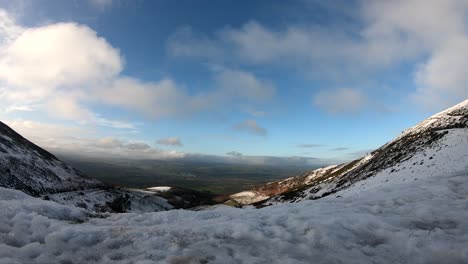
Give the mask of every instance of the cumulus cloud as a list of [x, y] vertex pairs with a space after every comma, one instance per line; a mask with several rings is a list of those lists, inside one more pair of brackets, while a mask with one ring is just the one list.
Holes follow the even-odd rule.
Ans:
[[[219, 108], [228, 109], [236, 106], [239, 101], [255, 102], [267, 100], [274, 95], [274, 88], [272, 84], [244, 71], [224, 68], [213, 72], [214, 87], [205, 87], [204, 92], [188, 92], [185, 87], [168, 78], [157, 81], [149, 82], [122, 75], [124, 61], [119, 51], [89, 27], [73, 23], [55, 23], [29, 28], [19, 26], [7, 12], [0, 10], [0, 102], [4, 112], [21, 111], [38, 111], [56, 119], [76, 121], [80, 124], [89, 124], [116, 128], [135, 129], [135, 124], [119, 120], [113, 120], [99, 114], [96, 105], [103, 105], [138, 114], [143, 118], [159, 118], [183, 116]], [[95, 3], [107, 5], [112, 1], [98, 1]]]
[[370, 24], [365, 33], [374, 39], [380, 38], [386, 49], [392, 51], [392, 55], [405, 50], [412, 50], [413, 54], [426, 57], [415, 70], [415, 82], [418, 86], [417, 91], [413, 94], [413, 98], [428, 106], [444, 107], [458, 101], [468, 97], [467, 58], [468, 33], [467, 28], [468, 2], [461, 0], [432, 0], [426, 1], [418, 0], [410, 1], [377, 1], [364, 7]]
[[0, 89], [1, 101], [5, 111], [40, 110], [54, 117], [86, 123], [117, 127], [134, 127], [118, 121], [105, 119], [90, 111], [82, 102], [93, 98], [94, 88], [115, 78], [122, 69], [123, 63], [118, 50], [114, 48], [88, 27], [72, 23], [60, 23], [31, 28], [24, 28], [15, 24], [13, 19], [4, 10], [0, 10]]
[[10, 42], [19, 35], [20, 35], [23, 30], [23, 28], [17, 25], [16, 24], [11, 16], [5, 11], [1, 9], [0, 10], [0, 46]]
[[328, 90], [324, 90], [319, 92], [314, 96], [313, 100], [313, 104], [317, 107], [321, 109], [330, 113], [343, 113], [356, 112], [363, 108], [367, 103], [367, 98], [365, 94], [359, 90], [354, 89], [350, 88], [340, 88], [342, 89]]
[[447, 106], [462, 98], [468, 98], [468, 37], [465, 37], [452, 40], [434, 53], [430, 60], [420, 66], [415, 75], [416, 81], [419, 86], [414, 96], [414, 98], [428, 106], [433, 106], [442, 103]]
[[259, 125], [255, 120], [249, 119], [250, 120], [246, 120], [235, 125], [234, 124], [234, 129], [240, 131], [245, 131], [252, 134], [260, 136], [266, 136], [267, 134], [267, 130]]
[[177, 137], [167, 137], [169, 138], [165, 138], [157, 140], [157, 143], [161, 145], [174, 146], [182, 146], [182, 144], [181, 140]]
[[[268, 27], [256, 21], [251, 21], [237, 28], [229, 27], [222, 28], [211, 36], [198, 35], [189, 30], [178, 32], [167, 42], [172, 55], [208, 59], [219, 61], [234, 61], [251, 65], [276, 65], [282, 67], [292, 67], [309, 75], [312, 73], [317, 78], [339, 79], [351, 72], [359, 73], [364, 78], [374, 72], [409, 64], [414, 65], [414, 82], [417, 86], [416, 91], [406, 91], [414, 98], [423, 103], [440, 107], [465, 99], [468, 95], [468, 74], [466, 69], [468, 32], [467, 28], [468, 2], [463, 0], [399, 0], [395, 1], [359, 1], [356, 10], [347, 12], [347, 18], [354, 22], [338, 26], [312, 24], [290, 24], [280, 28]], [[320, 4], [320, 8], [329, 9], [331, 5]]]
[[0, 80], [17, 89], [17, 93], [13, 93], [13, 99], [31, 100], [44, 97], [60, 87], [75, 85], [88, 85], [101, 82], [113, 77], [122, 70], [122, 63], [119, 52], [89, 28], [72, 23], [59, 23], [36, 28], [24, 29], [21, 34], [7, 45], [0, 54]]

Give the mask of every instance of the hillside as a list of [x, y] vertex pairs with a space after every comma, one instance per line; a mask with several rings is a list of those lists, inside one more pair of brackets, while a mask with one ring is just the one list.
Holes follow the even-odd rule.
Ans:
[[45, 194], [94, 188], [102, 186], [100, 182], [85, 176], [70, 166], [62, 162], [53, 155], [24, 138], [2, 122], [0, 122], [0, 176], [0, 187], [13, 188], [35, 196]]
[[0, 121], [0, 187], [16, 189], [24, 192], [30, 195], [57, 202], [61, 204], [83, 208], [91, 212], [147, 212], [162, 211], [177, 208], [186, 208], [215, 203], [210, 195], [186, 189], [174, 188], [165, 193], [138, 189], [117, 188], [105, 184], [97, 180], [88, 177], [62, 161], [52, 154], [29, 141]]
[[[332, 166], [315, 170], [309, 173], [279, 181], [269, 183], [251, 190], [231, 195], [231, 203], [244, 205], [251, 204], [262, 206], [285, 202], [296, 202], [308, 199], [317, 199], [349, 188], [353, 186], [360, 189], [368, 188], [379, 183], [406, 181], [441, 174], [465, 170], [468, 165], [468, 99], [461, 103], [428, 118], [415, 126], [404, 131], [399, 137], [370, 153], [366, 156], [348, 163]], [[366, 179], [370, 181], [362, 181]]]

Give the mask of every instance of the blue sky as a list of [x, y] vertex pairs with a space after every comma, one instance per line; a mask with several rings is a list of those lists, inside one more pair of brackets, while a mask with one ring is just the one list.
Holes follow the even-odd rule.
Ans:
[[300, 156], [312, 158], [313, 162], [349, 160], [378, 147], [398, 135], [402, 130], [439, 111], [468, 97], [468, 41], [467, 24], [468, 4], [463, 0], [360, 1], [135, 1], [113, 0], [65, 1], [40, 0], [34, 1], [0, 1], [0, 99], [2, 120], [47, 149], [102, 155], [116, 155], [143, 158], [174, 158], [197, 154], [226, 156], [235, 152], [245, 156]]

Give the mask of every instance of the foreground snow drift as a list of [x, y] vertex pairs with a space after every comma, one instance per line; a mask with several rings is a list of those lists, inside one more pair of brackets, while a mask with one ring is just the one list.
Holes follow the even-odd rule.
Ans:
[[300, 203], [279, 205], [261, 209], [246, 209], [224, 208], [198, 212], [181, 210], [141, 214], [114, 214], [106, 218], [89, 218], [86, 211], [30, 197], [18, 191], [0, 188], [0, 263], [227, 263], [459, 263], [468, 263], [468, 171], [446, 175], [436, 175], [403, 183], [396, 182], [370, 189], [358, 195], [349, 193], [343, 198], [329, 197], [314, 201], [305, 201]]

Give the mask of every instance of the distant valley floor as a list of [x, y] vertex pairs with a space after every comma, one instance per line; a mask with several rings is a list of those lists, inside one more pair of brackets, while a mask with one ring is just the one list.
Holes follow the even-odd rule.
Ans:
[[191, 189], [203, 192], [208, 192], [219, 195], [225, 195], [234, 193], [273, 181], [285, 178], [318, 168], [319, 166], [310, 166], [306, 167], [298, 166], [247, 165], [241, 164], [234, 164], [199, 162], [175, 161], [145, 160], [111, 159], [94, 160], [85, 158], [61, 154], [59, 157], [66, 162], [91, 177], [108, 184], [131, 188], [145, 188], [155, 186], [174, 186]]

